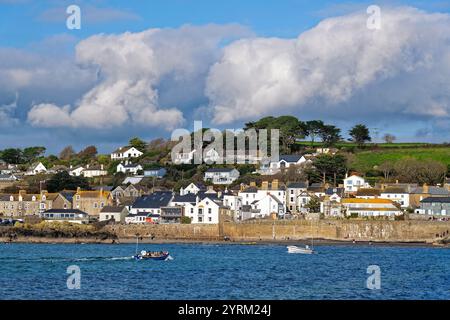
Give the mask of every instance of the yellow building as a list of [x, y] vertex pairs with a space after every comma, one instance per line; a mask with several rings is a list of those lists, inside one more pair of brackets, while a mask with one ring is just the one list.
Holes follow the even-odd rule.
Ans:
[[113, 204], [112, 194], [108, 191], [104, 191], [103, 189], [91, 191], [82, 190], [78, 187], [77, 191], [73, 197], [73, 209], [78, 209], [89, 214], [90, 216], [94, 216], [98, 217], [101, 211], [105, 206], [109, 206]]

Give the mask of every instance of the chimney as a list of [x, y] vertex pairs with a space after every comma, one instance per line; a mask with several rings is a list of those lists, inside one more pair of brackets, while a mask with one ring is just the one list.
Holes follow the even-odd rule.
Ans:
[[268, 181], [263, 181], [262, 184], [261, 189], [264, 190], [268, 190]]
[[424, 194], [428, 194], [429, 192], [429, 187], [425, 182], [423, 185], [423, 192]]
[[89, 169], [89, 166], [91, 165], [87, 164], [86, 168]]
[[104, 165], [102, 163], [101, 165], [101, 169], [103, 172], [104, 168]]
[[399, 180], [396, 180], [396, 184], [399, 184]]
[[78, 194], [81, 190], [81, 188], [79, 187], [77, 187], [77, 192]]
[[256, 182], [255, 181], [251, 181], [250, 184], [251, 187], [256, 187]]
[[70, 166], [70, 169], [74, 168], [73, 167], [72, 163]]
[[26, 190], [19, 190], [19, 195], [26, 195], [27, 194]]
[[240, 191], [244, 191], [245, 189], [245, 184], [241, 183], [240, 186]]
[[196, 197], [196, 206], [200, 201], [200, 199], [198, 195]]
[[279, 188], [279, 181], [278, 179], [274, 179], [272, 182], [272, 190], [278, 190]]

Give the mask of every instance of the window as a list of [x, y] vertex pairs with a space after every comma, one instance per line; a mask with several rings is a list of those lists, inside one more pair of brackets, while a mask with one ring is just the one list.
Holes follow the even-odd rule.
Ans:
[[202, 217], [198, 217], [198, 221], [201, 222], [203, 222], [203, 218]]
[[210, 216], [208, 219], [209, 222], [212, 222], [212, 218]]
[[210, 208], [208, 208], [208, 213], [211, 214], [212, 213], [212, 209]]

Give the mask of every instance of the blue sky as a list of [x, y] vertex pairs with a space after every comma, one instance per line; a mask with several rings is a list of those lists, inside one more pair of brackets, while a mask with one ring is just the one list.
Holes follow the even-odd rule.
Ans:
[[[405, 34], [405, 50], [399, 53], [393, 44], [388, 47], [398, 58], [391, 61], [380, 60], [370, 79], [353, 84], [351, 92], [334, 86], [335, 82], [347, 81], [346, 72], [356, 72], [354, 67], [345, 70], [329, 63], [339, 64], [339, 55], [324, 59], [305, 73], [292, 73], [300, 78], [316, 73], [327, 76], [327, 71], [340, 76], [328, 84], [327, 92], [317, 93], [321, 88], [315, 87], [304, 89], [304, 81], [298, 80], [298, 91], [306, 90], [305, 94], [292, 94], [297, 88], [281, 77], [277, 69], [261, 69], [261, 65], [289, 66], [290, 70], [299, 68], [303, 70], [307, 59], [324, 56], [314, 39], [352, 39], [359, 33], [345, 35], [341, 32], [322, 34], [326, 28], [317, 27], [321, 22], [343, 16], [342, 22], [333, 24], [335, 28], [352, 24], [351, 15], [358, 12], [364, 19], [366, 8], [374, 2], [309, 1], [281, 0], [277, 1], [239, 0], [216, 1], [204, 0], [124, 1], [0, 0], [0, 60], [0, 144], [0, 148], [44, 144], [53, 153], [70, 144], [77, 149], [93, 143], [106, 153], [136, 135], [149, 139], [162, 135], [168, 137], [172, 128], [191, 127], [194, 119], [202, 119], [207, 127], [236, 128], [249, 120], [271, 114], [292, 114], [306, 120], [318, 117], [342, 127], [344, 131], [357, 122], [363, 122], [381, 134], [394, 133], [400, 141], [450, 141], [448, 95], [447, 60], [438, 61], [438, 56], [448, 54], [448, 36], [442, 35], [435, 39], [419, 40], [409, 47], [413, 34]], [[427, 22], [431, 16], [430, 28], [425, 24], [422, 36], [446, 33], [450, 2], [438, 1], [381, 1], [376, 3], [382, 10], [396, 8], [389, 15], [389, 20], [399, 24], [397, 17], [408, 7], [420, 11], [407, 14]], [[82, 29], [67, 30], [65, 8], [73, 3], [79, 5], [82, 13]], [[115, 97], [112, 103], [120, 106], [110, 112], [104, 105], [95, 105], [93, 113], [86, 112], [94, 103], [101, 104], [117, 91], [117, 86], [125, 82], [124, 93], [140, 91], [126, 98]], [[434, 87], [428, 89], [422, 82], [424, 77], [434, 74], [430, 68], [442, 69], [437, 63], [445, 64], [443, 77], [429, 81]], [[138, 34], [154, 28], [167, 29], [156, 36], [146, 34], [138, 42], [123, 33]], [[130, 101], [146, 111], [154, 112], [155, 117], [141, 122], [142, 115], [131, 109]], [[136, 50], [149, 49], [148, 55], [135, 55], [121, 52], [124, 46], [136, 46]], [[142, 73], [132, 60], [140, 61], [144, 65], [153, 50], [157, 56]], [[100, 114], [112, 125], [105, 128], [89, 122]], [[107, 63], [119, 57], [125, 66], [120, 72]], [[250, 48], [260, 50], [254, 60], [241, 54]], [[244, 62], [234, 70], [225, 66], [237, 59]], [[351, 81], [360, 81], [362, 74], [351, 74]], [[165, 71], [152, 72], [166, 63], [170, 64]], [[233, 112], [231, 116], [221, 114], [224, 107]], [[343, 64], [350, 64], [359, 59], [355, 56]], [[248, 66], [251, 71], [247, 74], [238, 73]], [[411, 88], [412, 98], [402, 92]], [[268, 83], [277, 87], [265, 92]], [[421, 52], [431, 44], [433, 51]], [[419, 101], [418, 105], [410, 106], [408, 101]], [[112, 51], [115, 57], [101, 57]], [[268, 103], [259, 103], [261, 94]], [[424, 22], [419, 22], [406, 28], [414, 28]], [[57, 125], [58, 118], [68, 126]], [[396, 42], [394, 31], [389, 41]], [[188, 24], [195, 29], [182, 29]], [[280, 60], [285, 52], [288, 60]]]

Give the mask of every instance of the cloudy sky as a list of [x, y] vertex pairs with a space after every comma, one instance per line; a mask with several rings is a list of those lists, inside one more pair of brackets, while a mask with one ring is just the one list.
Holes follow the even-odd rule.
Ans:
[[[238, 128], [248, 121], [269, 115], [292, 114], [303, 120], [321, 119], [339, 126], [346, 132], [355, 123], [365, 123], [380, 140], [384, 132], [396, 135], [399, 141], [420, 141], [437, 142], [450, 141], [450, 1], [402, 1], [362, 2], [279, 0], [233, 0], [221, 1], [199, 0], [63, 1], [0, 0], [0, 148], [44, 145], [55, 154], [68, 144], [78, 149], [90, 144], [96, 144], [102, 152], [109, 152], [133, 136], [139, 136], [147, 140], [160, 136], [169, 137], [174, 128], [192, 128], [194, 120], [202, 120], [207, 127]], [[77, 4], [81, 10], [81, 30], [69, 30], [66, 25], [67, 6]], [[379, 29], [368, 28], [368, 5], [377, 4], [381, 10]]]

